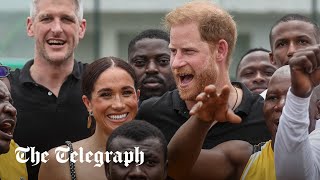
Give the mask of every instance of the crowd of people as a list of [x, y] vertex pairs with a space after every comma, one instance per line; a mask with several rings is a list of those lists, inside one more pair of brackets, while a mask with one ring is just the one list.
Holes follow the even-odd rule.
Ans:
[[[145, 179], [156, 180], [175, 179], [179, 180], [210, 179], [280, 179], [315, 180], [320, 179], [320, 131], [317, 127], [317, 121], [320, 117], [320, 40], [320, 27], [308, 17], [297, 14], [287, 14], [272, 25], [269, 36], [270, 49], [259, 47], [249, 49], [240, 59], [236, 72], [237, 81], [231, 81], [228, 75], [237, 38], [237, 26], [231, 15], [224, 9], [209, 1], [192, 1], [174, 9], [165, 15], [164, 21], [167, 32], [159, 29], [146, 29], [132, 39], [128, 45], [128, 61], [112, 56], [103, 57], [88, 64], [75, 60], [74, 51], [85, 34], [87, 21], [83, 18], [83, 8], [81, 0], [32, 0], [29, 17], [27, 17], [27, 35], [34, 38], [34, 58], [26, 63], [23, 68], [12, 71], [7, 67], [0, 64], [0, 179], [5, 180], [26, 179], [33, 180], [65, 180], [88, 179], [100, 180]], [[41, 158], [42, 163], [37, 165], [32, 162], [35, 157], [31, 152], [24, 155], [25, 163], [18, 162], [16, 156], [18, 147], [35, 148]], [[109, 163], [104, 159], [103, 166], [96, 167], [96, 162], [89, 158], [100, 158], [101, 152], [114, 152]], [[126, 164], [120, 160], [131, 156], [138, 156], [136, 148], [140, 149], [143, 155], [142, 164], [131, 159], [132, 163]], [[57, 158], [57, 149], [68, 149], [61, 155], [67, 162], [61, 163]]]

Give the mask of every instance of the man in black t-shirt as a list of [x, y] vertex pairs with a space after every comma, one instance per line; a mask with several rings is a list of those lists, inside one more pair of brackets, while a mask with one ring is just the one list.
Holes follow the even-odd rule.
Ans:
[[[86, 65], [74, 59], [74, 51], [80, 41], [84, 36], [86, 28], [86, 21], [83, 17], [83, 8], [80, 0], [33, 0], [30, 10], [30, 17], [27, 18], [27, 32], [28, 36], [34, 38], [34, 59], [28, 62], [22, 69], [18, 69], [14, 71], [8, 76], [11, 86], [11, 91], [14, 104], [17, 110], [17, 123], [14, 134], [14, 139], [21, 147], [35, 147], [36, 151], [43, 152], [62, 144], [67, 140], [71, 141], [75, 141], [83, 139], [89, 136], [90, 132], [87, 128], [87, 120], [88, 113], [82, 101], [82, 94], [80, 88], [82, 74]], [[39, 165], [33, 167], [30, 158], [27, 164], [29, 180], [38, 179]]]
[[231, 61], [231, 55], [235, 45], [237, 34], [236, 25], [233, 19], [226, 11], [215, 5], [209, 2], [190, 2], [174, 10], [166, 15], [165, 21], [166, 25], [170, 32], [170, 42], [169, 47], [171, 51], [171, 57], [170, 62], [171, 66], [178, 90], [171, 91], [165, 94], [160, 98], [155, 98], [147, 100], [141, 104], [137, 117], [137, 119], [143, 119], [157, 126], [164, 134], [169, 142], [171, 138], [179, 127], [189, 118], [189, 111], [196, 102], [195, 97], [202, 92], [204, 87], [210, 84], [215, 84], [218, 94], [224, 86], [228, 86], [230, 90], [230, 94], [228, 104], [233, 111], [242, 118], [242, 123], [238, 124], [222, 123], [218, 123], [211, 127], [203, 146], [205, 148], [211, 148], [218, 144], [229, 140], [238, 139], [247, 141], [254, 144], [271, 139], [265, 124], [262, 111], [263, 103], [263, 99], [258, 95], [253, 95], [242, 83], [231, 83], [228, 72]]

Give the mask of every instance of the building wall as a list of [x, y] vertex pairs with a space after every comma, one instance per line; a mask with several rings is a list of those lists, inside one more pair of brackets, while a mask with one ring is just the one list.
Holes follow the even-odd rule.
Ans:
[[[139, 13], [121, 14], [103, 14], [103, 23], [102, 47], [101, 56], [118, 56], [124, 59], [127, 59], [127, 47], [130, 40], [141, 31], [150, 28], [156, 28], [165, 29], [162, 25], [162, 20], [165, 14], [148, 14], [148, 15]], [[240, 58], [249, 48], [262, 47], [270, 49], [269, 40], [269, 31], [274, 22], [284, 14], [266, 14], [258, 15], [233, 13], [233, 15], [237, 24], [238, 32], [238, 39], [233, 58], [233, 62], [230, 75], [234, 77], [235, 68]]]
[[[163, 0], [159, 1], [153, 0], [100, 0], [99, 8], [101, 13], [100, 46], [100, 53], [97, 57], [108, 56], [118, 56], [127, 60], [127, 46], [129, 41], [138, 33], [143, 30], [150, 28], [163, 28], [161, 24], [163, 18], [166, 13], [174, 8], [183, 4], [190, 0]], [[238, 43], [233, 58], [233, 63], [231, 69], [231, 77], [234, 77], [234, 69], [241, 55], [249, 48], [260, 47], [269, 48], [269, 42], [268, 37], [270, 28], [275, 21], [285, 14], [290, 13], [298, 13], [310, 16], [312, 0], [272, 0], [268, 1], [262, 0], [216, 0], [215, 2], [226, 9], [233, 15], [238, 27]], [[3, 0], [7, 2], [0, 9], [0, 32], [1, 36], [0, 47], [0, 62], [3, 57], [26, 58], [33, 58], [34, 40], [26, 35], [26, 18], [29, 13], [29, 5], [30, 1], [24, 0]], [[76, 58], [86, 62], [92, 62], [95, 58], [94, 50], [95, 46], [94, 15], [93, 13], [95, 0], [84, 0], [85, 17], [87, 20], [87, 30], [85, 38], [81, 41], [76, 51]], [[318, 10], [320, 5], [318, 2]]]

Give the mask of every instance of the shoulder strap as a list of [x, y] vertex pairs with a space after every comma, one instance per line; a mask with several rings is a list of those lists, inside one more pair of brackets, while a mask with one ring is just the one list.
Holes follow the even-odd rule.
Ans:
[[75, 167], [75, 163], [70, 161], [70, 156], [73, 151], [72, 143], [69, 141], [64, 142], [66, 143], [66, 144], [70, 149], [69, 153], [68, 151], [69, 158], [69, 162], [70, 170], [71, 178], [72, 180], [76, 180], [77, 179], [76, 176]]

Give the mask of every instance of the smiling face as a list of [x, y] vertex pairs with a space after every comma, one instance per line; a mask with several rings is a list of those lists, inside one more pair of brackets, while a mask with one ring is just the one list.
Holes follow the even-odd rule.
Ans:
[[168, 47], [168, 42], [162, 39], [151, 38], [143, 38], [135, 43], [129, 55], [129, 62], [134, 69], [138, 80], [138, 86], [141, 92], [140, 99], [144, 100], [154, 96], [160, 96], [166, 92], [175, 88], [175, 82], [171, 71], [170, 64], [170, 51]]
[[275, 138], [279, 122], [279, 119], [282, 113], [282, 110], [285, 104], [285, 100], [286, 98], [287, 92], [291, 84], [291, 79], [288, 66], [284, 67], [289, 71], [282, 73], [277, 73], [278, 69], [272, 77], [269, 83], [263, 110], [267, 126], [271, 134], [273, 143], [274, 143]]
[[111, 161], [106, 167], [107, 178], [110, 180], [133, 180], [137, 179], [150, 180], [162, 180], [166, 179], [167, 171], [166, 173], [167, 167], [167, 163], [165, 159], [163, 149], [160, 142], [157, 138], [152, 137], [138, 142], [127, 138], [122, 137], [118, 137], [113, 140], [111, 145], [109, 151], [129, 152], [130, 151], [135, 152], [133, 147], [139, 147], [139, 151], [144, 152], [144, 163], [141, 165], [137, 165], [136, 163], [132, 163], [127, 167], [122, 163], [115, 163]]
[[97, 80], [94, 85], [94, 88], [91, 94], [91, 101], [85, 96], [83, 96], [83, 100], [88, 110], [93, 112], [94, 117], [97, 123], [96, 129], [103, 130], [106, 134], [110, 134], [113, 130], [121, 125], [126, 122], [133, 120], [136, 115], [138, 108], [138, 95], [134, 86], [134, 81], [130, 75], [124, 70], [120, 68], [116, 67], [111, 67], [100, 74], [99, 78]]
[[35, 17], [29, 17], [27, 21], [27, 32], [30, 37], [34, 37], [35, 41], [35, 59], [39, 58], [55, 64], [60, 64], [68, 60], [73, 60], [74, 56], [74, 50], [78, 44], [79, 40], [83, 38], [85, 32], [86, 22], [84, 19], [80, 20], [78, 19], [75, 8], [76, 8], [73, 0], [40, 0], [37, 5], [37, 9]]
[[240, 82], [244, 83], [248, 88], [250, 90], [254, 93], [258, 94], [262, 93], [266, 88], [267, 90], [267, 86], [272, 75], [276, 69], [276, 67], [270, 63], [269, 58], [269, 53], [264, 51], [255, 51], [251, 53], [250, 53], [244, 57], [239, 65], [238, 69], [237, 78]]
[[12, 100], [11, 95], [8, 89], [5, 84], [1, 81], [0, 82], [0, 154], [6, 153], [9, 151], [10, 143], [13, 137], [13, 133], [16, 122], [16, 114], [17, 114], [16, 110], [12, 105]]
[[317, 44], [317, 40], [316, 33], [314, 27], [311, 23], [306, 22], [297, 20], [294, 20], [286, 22], [282, 22], [275, 26], [272, 31], [271, 36], [271, 44], [272, 50], [271, 59], [272, 63], [278, 67], [280, 67], [288, 64], [289, 59], [292, 57], [293, 53], [299, 49], [304, 48]]
[[171, 66], [173, 73], [180, 95], [183, 100], [187, 100], [194, 101], [196, 97], [199, 93], [203, 91], [204, 87], [210, 84], [215, 84], [219, 72], [211, 51], [209, 44], [201, 39], [197, 23], [189, 23], [185, 24], [176, 25], [172, 26], [170, 32], [170, 43], [169, 47], [171, 51], [171, 56], [170, 60]]

